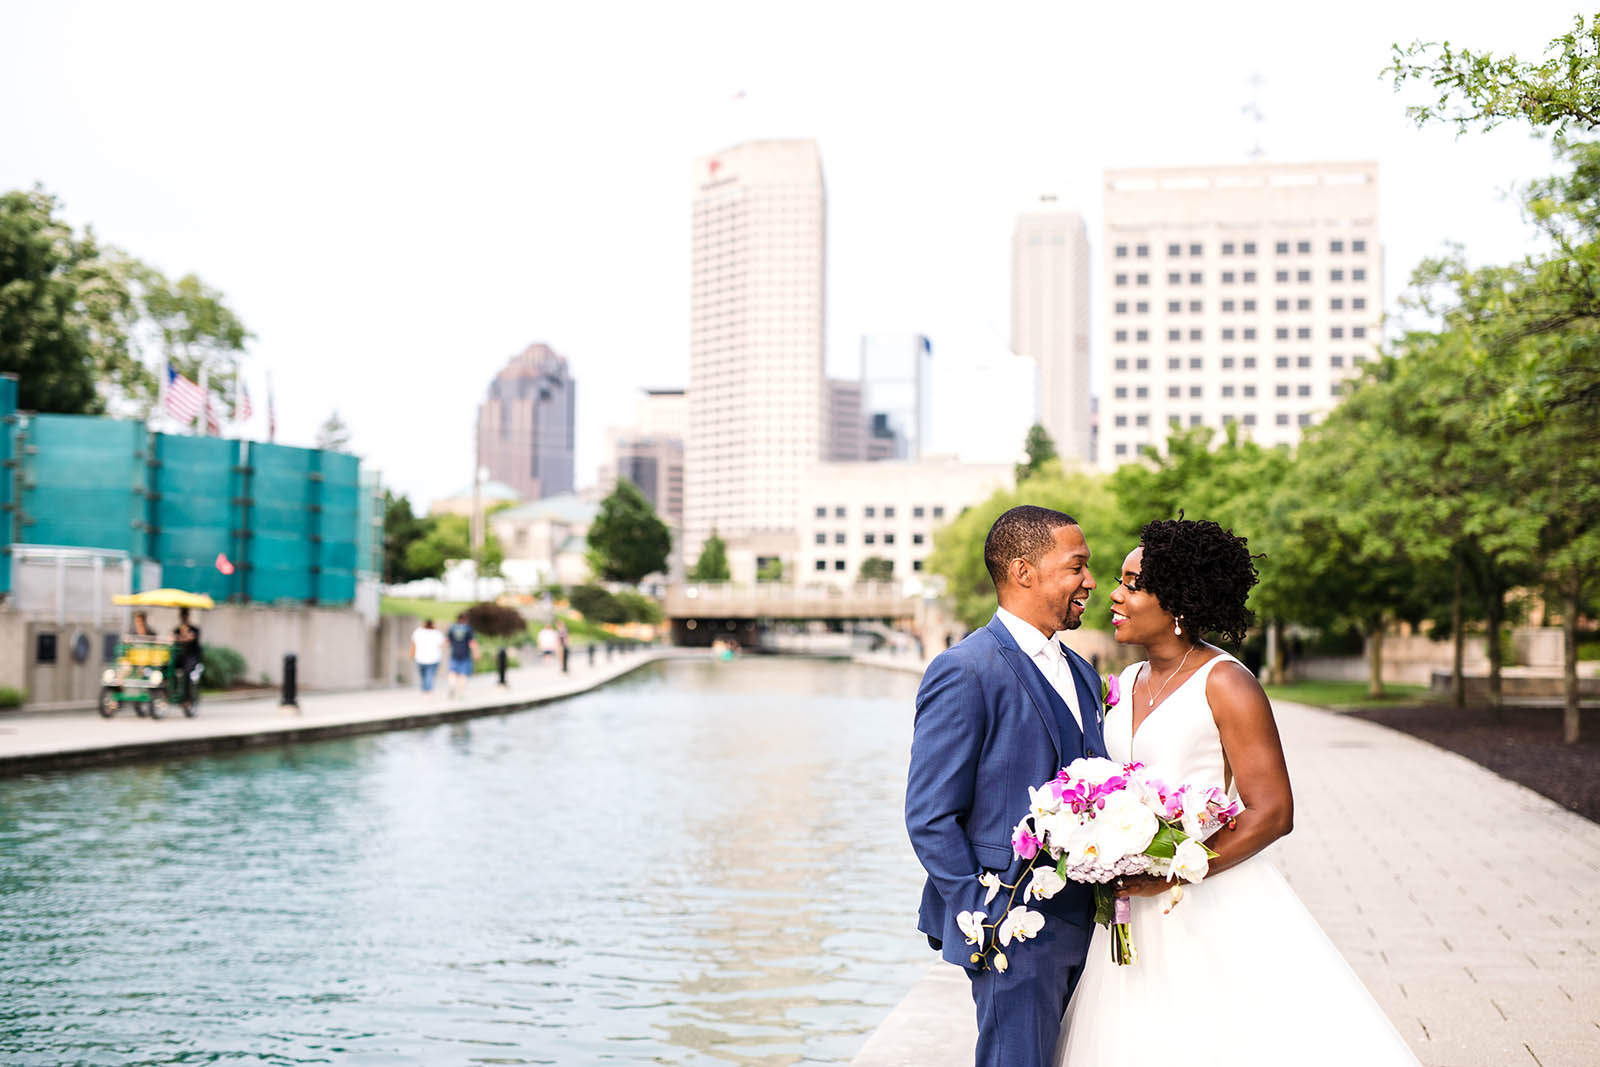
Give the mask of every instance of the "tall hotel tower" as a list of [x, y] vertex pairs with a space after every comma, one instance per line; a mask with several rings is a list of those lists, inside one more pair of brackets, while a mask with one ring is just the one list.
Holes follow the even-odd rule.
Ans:
[[818, 146], [811, 140], [751, 141], [695, 160], [692, 178], [693, 206], [689, 432], [686, 446], [684, 560], [691, 565], [713, 527], [727, 543], [737, 579], [740, 557], [793, 556], [802, 476], [821, 458], [826, 420], [824, 361], [825, 198]]
[[1137, 458], [1144, 444], [1162, 448], [1172, 428], [1238, 424], [1242, 434], [1266, 446], [1293, 442], [1339, 400], [1346, 379], [1374, 353], [1379, 337], [1383, 269], [1378, 224], [1378, 168], [1374, 162], [1116, 170], [1105, 175], [1105, 320], [1109, 372], [1100, 410], [1099, 463], [1111, 468]]
[[1013, 236], [1012, 297], [1012, 352], [1033, 358], [1037, 366], [1037, 415], [1063, 458], [1088, 463], [1091, 459], [1089, 242], [1081, 215], [1058, 207], [1053, 197], [1043, 197], [1037, 207], [1018, 216]]

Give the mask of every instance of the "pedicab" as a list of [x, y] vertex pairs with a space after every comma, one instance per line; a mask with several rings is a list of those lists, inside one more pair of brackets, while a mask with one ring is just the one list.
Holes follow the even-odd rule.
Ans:
[[[188, 665], [181, 664], [183, 650], [176, 642], [153, 635], [124, 634], [118, 642], [116, 662], [104, 671], [98, 705], [100, 715], [110, 719], [124, 705], [131, 707], [138, 716], [159, 719], [175, 704], [186, 717], [194, 717], [198, 710], [203, 665], [197, 657]], [[112, 598], [116, 605], [197, 609], [211, 609], [215, 604], [209, 596], [176, 589], [158, 589]]]

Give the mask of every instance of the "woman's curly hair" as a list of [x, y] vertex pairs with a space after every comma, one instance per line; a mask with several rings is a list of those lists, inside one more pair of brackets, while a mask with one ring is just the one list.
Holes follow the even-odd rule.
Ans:
[[1216, 633], [1238, 645], [1255, 618], [1245, 605], [1249, 591], [1259, 577], [1245, 539], [1211, 521], [1178, 519], [1152, 521], [1144, 526], [1139, 537], [1143, 551], [1138, 587], [1154, 594], [1162, 608], [1174, 615], [1197, 641], [1202, 633]]

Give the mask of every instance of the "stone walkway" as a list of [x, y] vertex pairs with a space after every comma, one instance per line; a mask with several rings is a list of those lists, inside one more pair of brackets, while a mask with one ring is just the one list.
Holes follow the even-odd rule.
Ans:
[[677, 653], [667, 649], [653, 648], [619, 652], [608, 658], [601, 651], [592, 667], [582, 648], [569, 661], [569, 673], [563, 675], [553, 663], [530, 665], [508, 672], [506, 688], [500, 687], [494, 674], [474, 675], [460, 700], [446, 696], [442, 676], [435, 691], [425, 695], [413, 686], [345, 692], [299, 694], [299, 710], [281, 708], [278, 696], [236, 700], [203, 700], [198, 717], [186, 720], [176, 708], [159, 721], [140, 718], [128, 707], [109, 720], [92, 710], [37, 712], [0, 712], [0, 776], [64, 767], [275, 744], [435, 724], [532, 706], [589, 690], [649, 662]]
[[[1380, 726], [1296, 704], [1276, 705], [1296, 796], [1296, 830], [1269, 853], [1427, 1067], [1589, 1067], [1600, 1062], [1600, 920], [1590, 896], [1600, 884], [1600, 827], [1461, 757]], [[975, 1029], [967, 984], [956, 968], [936, 962], [853, 1060], [854, 1067], [962, 1067], [971, 1063]], [[907, 937], [914, 937], [914, 903], [907, 902]]]

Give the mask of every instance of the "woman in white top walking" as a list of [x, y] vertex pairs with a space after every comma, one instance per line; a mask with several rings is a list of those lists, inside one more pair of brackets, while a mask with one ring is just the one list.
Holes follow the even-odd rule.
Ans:
[[433, 619], [428, 619], [411, 634], [411, 655], [418, 669], [421, 689], [424, 693], [432, 691], [446, 642], [445, 635], [434, 627]]

